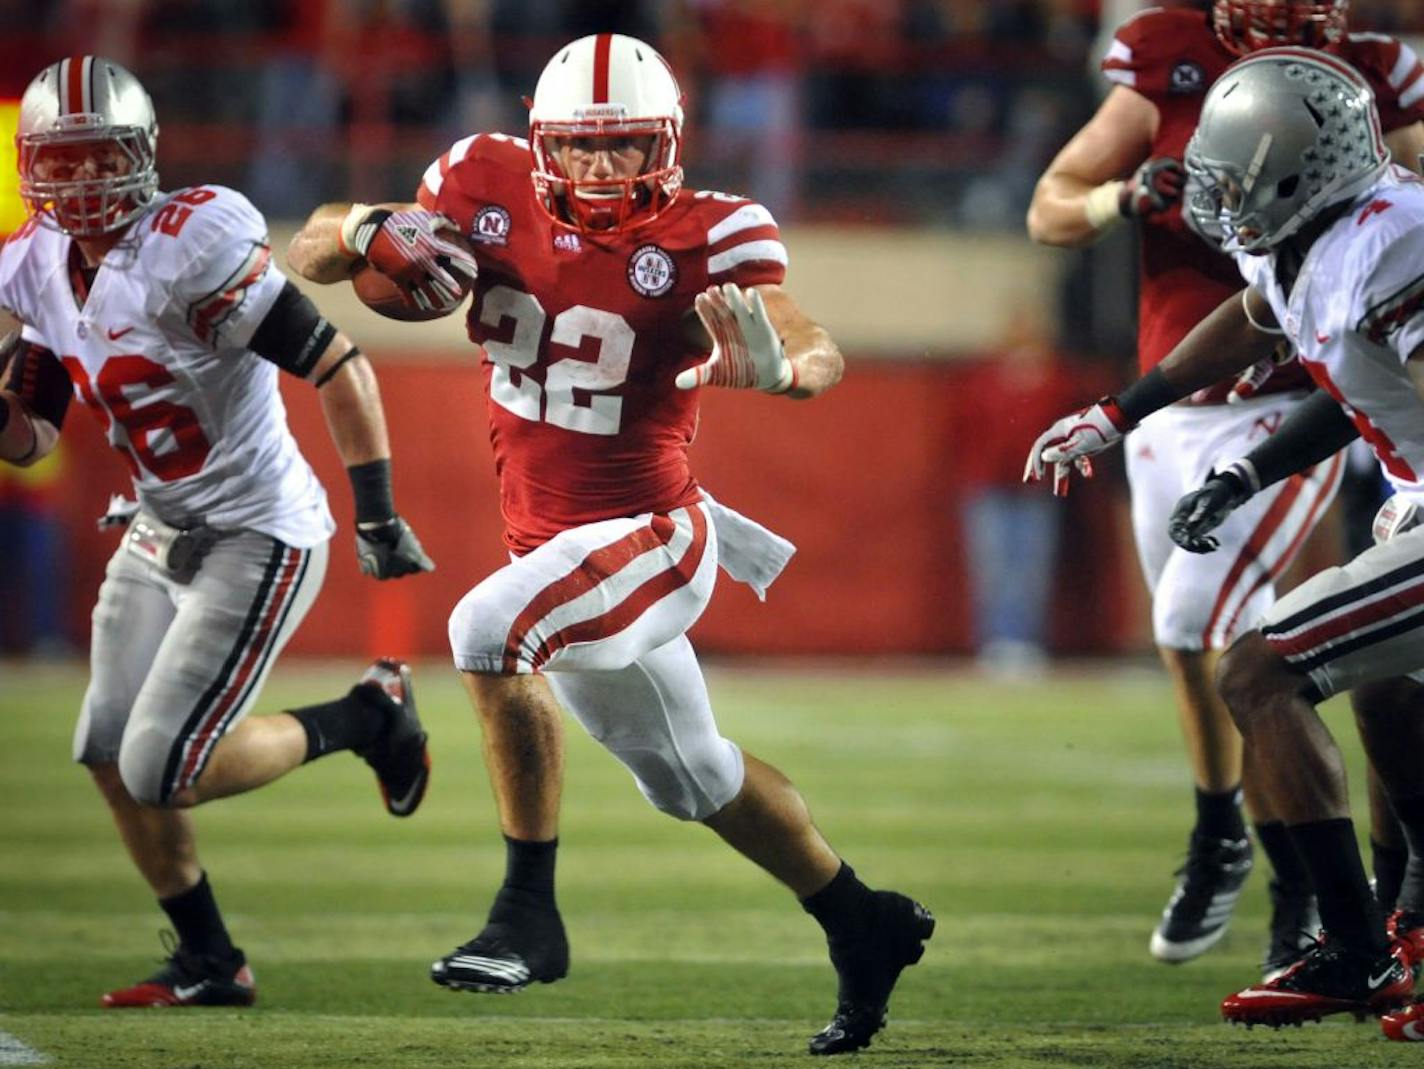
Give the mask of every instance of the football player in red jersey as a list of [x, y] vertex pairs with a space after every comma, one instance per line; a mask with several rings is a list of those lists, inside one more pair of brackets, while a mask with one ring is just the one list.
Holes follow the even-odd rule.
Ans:
[[709, 600], [718, 565], [762, 592], [793, 552], [790, 544], [708, 497], [693, 478], [686, 454], [696, 426], [699, 385], [755, 389], [799, 399], [817, 396], [840, 380], [843, 357], [826, 331], [803, 314], [782, 286], [788, 257], [771, 214], [754, 201], [682, 186], [682, 95], [665, 60], [643, 41], [601, 33], [560, 49], [543, 72], [532, 101], [529, 141], [500, 134], [464, 137], [427, 169], [415, 205], [320, 207], [293, 241], [288, 258], [298, 271], [317, 282], [339, 282], [365, 259], [432, 306], [454, 308], [460, 297], [441, 274], [452, 228], [469, 240], [479, 265], [467, 329], [482, 349], [491, 431], [511, 562], [465, 594], [449, 620], [454, 659], [483, 726], [485, 756], [507, 845], [507, 872], [483, 930], [431, 967], [435, 982], [457, 990], [510, 991], [566, 975], [569, 950], [553, 894], [562, 765], [561, 705], [622, 762], [652, 805], [679, 819], [700, 821], [791, 889], [825, 930], [840, 989], [834, 1019], [810, 1041], [813, 1054], [861, 1049], [883, 1025], [888, 997], [902, 969], [918, 960], [935, 923], [927, 910], [902, 894], [868, 889], [816, 831], [800, 793], [777, 771], [720, 736], [687, 631]]
[[[1167, 538], [1167, 520], [1178, 497], [1198, 486], [1208, 470], [1242, 455], [1279, 425], [1310, 388], [1298, 365], [1264, 362], [1237, 381], [1204, 391], [1152, 417], [1135, 433], [1127, 457], [1135, 540], [1153, 601], [1153, 635], [1173, 682], [1195, 782], [1197, 817], [1181, 877], [1150, 940], [1152, 956], [1169, 963], [1191, 960], [1223, 936], [1253, 859], [1238, 802], [1244, 789], [1259, 841], [1273, 866], [1271, 935], [1262, 967], [1268, 979], [1298, 958], [1318, 923], [1309, 881], [1280, 821], [1254, 784], [1241, 740], [1212, 682], [1218, 654], [1273, 603], [1276, 582], [1338, 489], [1342, 461], [1330, 460], [1258, 497], [1221, 532], [1222, 552], [1206, 557], [1185, 553]], [[1188, 231], [1179, 208], [1187, 178], [1180, 163], [1206, 91], [1234, 59], [1256, 49], [1290, 42], [1325, 48], [1348, 60], [1370, 82], [1394, 159], [1414, 169], [1424, 142], [1424, 69], [1408, 46], [1382, 35], [1346, 33], [1344, 0], [1312, 4], [1290, 0], [1216, 0], [1215, 4], [1144, 11], [1119, 27], [1101, 67], [1113, 86], [1092, 119], [1064, 146], [1039, 181], [1028, 216], [1028, 232], [1037, 241], [1060, 246], [1084, 246], [1125, 220], [1139, 224], [1140, 243], [1139, 364], [1144, 372], [1154, 367], [1191, 328], [1241, 286], [1233, 260]]]

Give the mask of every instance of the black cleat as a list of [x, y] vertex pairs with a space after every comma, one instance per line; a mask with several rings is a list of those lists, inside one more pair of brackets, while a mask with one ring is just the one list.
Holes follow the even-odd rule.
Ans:
[[830, 956], [838, 976], [838, 1006], [830, 1023], [809, 1040], [809, 1052], [814, 1055], [830, 1055], [859, 1050], [869, 1045], [873, 1036], [885, 1025], [889, 998], [902, 970], [922, 959], [924, 944], [933, 934], [936, 919], [925, 907], [907, 897], [891, 891], [873, 892], [874, 917], [864, 933], [853, 942], [828, 941]]
[[430, 974], [434, 982], [449, 989], [491, 993], [514, 993], [535, 982], [551, 983], [566, 976], [569, 968], [569, 948], [563, 923], [556, 909], [546, 905], [535, 906], [517, 901], [518, 893], [502, 888], [484, 928], [477, 936], [432, 964]]
[[235, 948], [230, 956], [222, 957], [196, 954], [181, 946], [174, 945], [173, 936], [164, 932], [170, 954], [162, 968], [152, 976], [132, 986], [108, 992], [101, 997], [101, 1005], [107, 1008], [198, 1007], [241, 1007], [254, 1005], [256, 997], [254, 977], [241, 950]]
[[1201, 836], [1194, 833], [1191, 838], [1186, 862], [1178, 872], [1180, 879], [1150, 940], [1150, 953], [1157, 960], [1172, 964], [1188, 961], [1206, 952], [1224, 936], [1245, 882], [1251, 870], [1253, 850], [1249, 839], [1231, 840]]
[[1294, 964], [1315, 948], [1321, 924], [1314, 893], [1286, 889], [1277, 879], [1269, 883], [1269, 893], [1272, 906], [1269, 943], [1262, 964], [1262, 982], [1269, 982], [1281, 976]]
[[386, 809], [391, 815], [403, 817], [413, 814], [423, 799], [429, 780], [431, 762], [427, 746], [427, 738], [417, 714], [410, 667], [397, 659], [382, 658], [374, 662], [361, 677], [356, 689], [370, 688], [387, 715], [386, 727], [371, 745], [355, 751], [375, 772]]

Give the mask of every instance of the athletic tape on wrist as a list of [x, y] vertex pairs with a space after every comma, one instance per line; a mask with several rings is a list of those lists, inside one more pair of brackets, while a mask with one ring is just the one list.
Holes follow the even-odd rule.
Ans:
[[1089, 192], [1084, 203], [1084, 213], [1089, 224], [1097, 231], [1103, 232], [1123, 222], [1120, 204], [1121, 193], [1125, 183], [1118, 179], [1098, 186]]

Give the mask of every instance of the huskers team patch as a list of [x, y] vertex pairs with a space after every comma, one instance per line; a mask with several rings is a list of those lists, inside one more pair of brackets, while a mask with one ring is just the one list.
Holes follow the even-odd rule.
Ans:
[[503, 206], [491, 204], [484, 207], [475, 216], [470, 235], [471, 240], [485, 244], [507, 245], [511, 222], [511, 215]]
[[671, 255], [656, 245], [648, 244], [640, 247], [633, 252], [628, 264], [628, 278], [633, 290], [646, 297], [659, 297], [669, 292], [676, 283], [676, 265]]

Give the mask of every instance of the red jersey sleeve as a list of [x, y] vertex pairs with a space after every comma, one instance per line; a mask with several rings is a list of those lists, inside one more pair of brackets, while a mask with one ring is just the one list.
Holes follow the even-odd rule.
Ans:
[[788, 259], [776, 222], [766, 207], [755, 202], [700, 192], [695, 195], [716, 206], [704, 215], [707, 224], [706, 245], [708, 282], [714, 284], [732, 282], [743, 287], [766, 284], [779, 284], [784, 281]]
[[1381, 34], [1351, 33], [1342, 48], [1343, 56], [1364, 76], [1374, 91], [1382, 129], [1387, 133], [1424, 119], [1424, 68], [1414, 50], [1400, 40]]
[[502, 133], [470, 135], [457, 141], [426, 169], [416, 193], [416, 201], [426, 210], [435, 211], [451, 170], [468, 161], [490, 160], [504, 166], [513, 165], [516, 169], [526, 163], [529, 143], [524, 139]]
[[1131, 88], [1150, 99], [1201, 94], [1232, 58], [1219, 46], [1206, 20], [1208, 16], [1201, 10], [1150, 8], [1125, 21], [1115, 33], [1100, 67], [1108, 81]]

